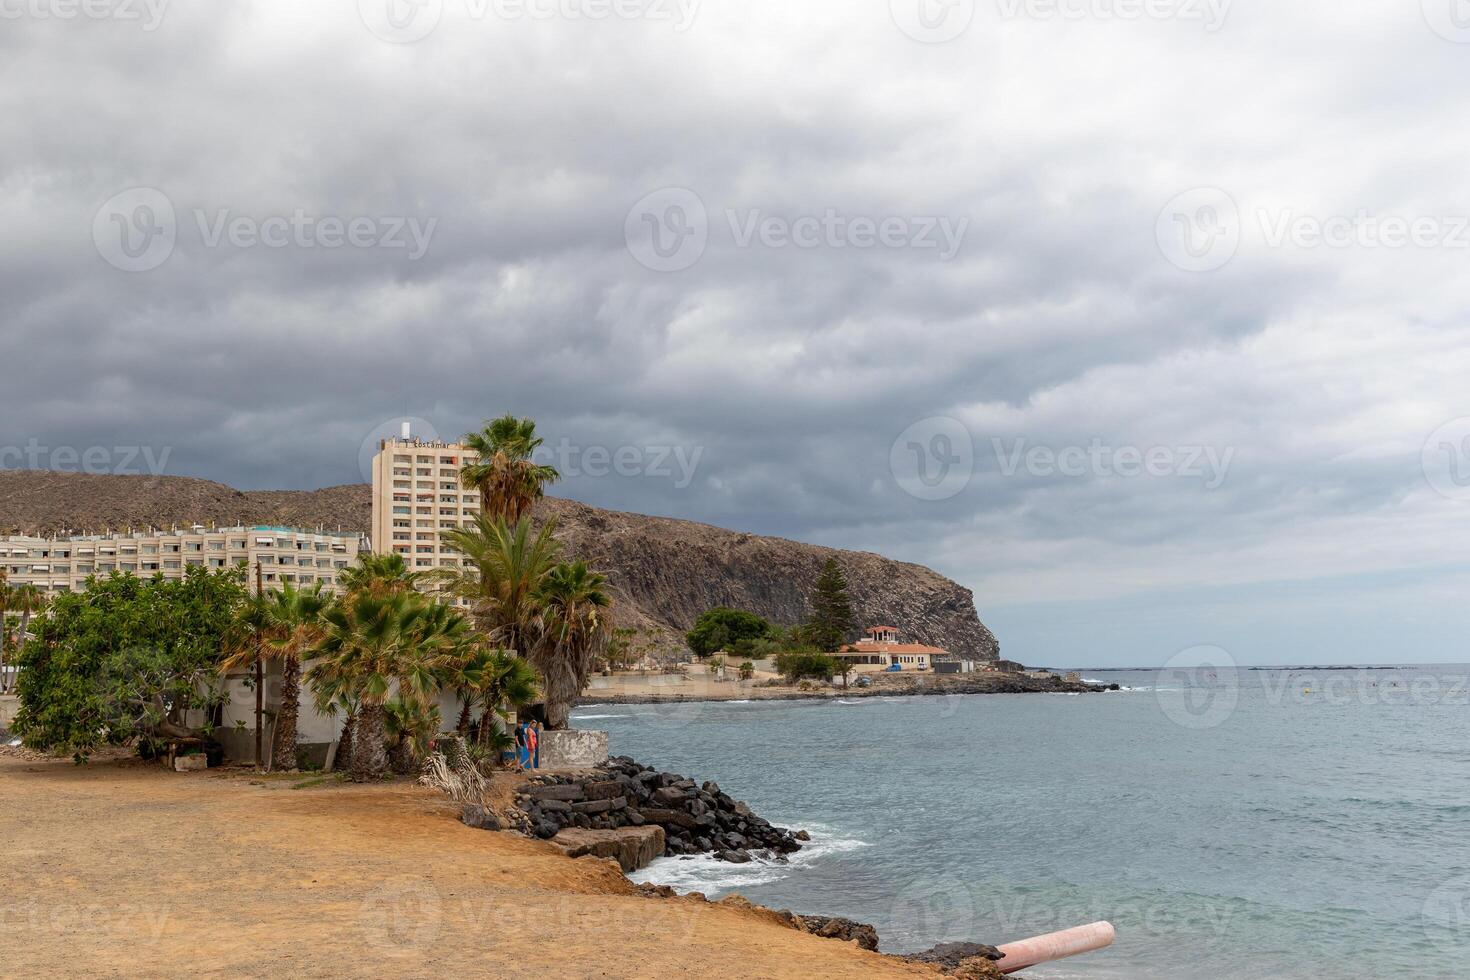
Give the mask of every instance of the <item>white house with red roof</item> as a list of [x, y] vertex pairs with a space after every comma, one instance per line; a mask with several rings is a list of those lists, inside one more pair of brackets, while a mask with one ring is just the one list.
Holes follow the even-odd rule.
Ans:
[[902, 642], [900, 630], [895, 626], [878, 625], [867, 628], [863, 639], [845, 646], [832, 656], [851, 664], [856, 673], [869, 673], [889, 671], [929, 671], [936, 658], [948, 658], [948, 650], [923, 644]]

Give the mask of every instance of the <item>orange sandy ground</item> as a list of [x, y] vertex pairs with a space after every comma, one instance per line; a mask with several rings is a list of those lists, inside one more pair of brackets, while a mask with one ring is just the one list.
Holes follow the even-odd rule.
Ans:
[[328, 782], [293, 789], [307, 779], [238, 772], [176, 774], [136, 762], [101, 762], [85, 766], [0, 756], [0, 976], [247, 976], [618, 977], [936, 977], [936, 972], [782, 927], [751, 911], [683, 899], [641, 898], [608, 861], [567, 859], [548, 844], [465, 828], [443, 796], [405, 782], [370, 787]]

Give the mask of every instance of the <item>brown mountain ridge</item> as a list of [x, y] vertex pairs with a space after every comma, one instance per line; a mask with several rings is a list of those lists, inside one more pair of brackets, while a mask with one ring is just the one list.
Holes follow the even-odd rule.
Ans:
[[[618, 598], [615, 615], [620, 624], [639, 627], [659, 638], [658, 646], [674, 644], [704, 610], [723, 605], [749, 610], [779, 624], [797, 623], [808, 615], [806, 599], [826, 558], [836, 556], [847, 577], [855, 611], [861, 624], [888, 623], [902, 628], [906, 640], [941, 646], [956, 654], [979, 659], [998, 659], [998, 641], [979, 619], [971, 591], [929, 569], [868, 553], [833, 549], [680, 520], [604, 510], [561, 498], [548, 498], [537, 507], [537, 517], [552, 517], [568, 554], [593, 561], [608, 576]], [[93, 475], [34, 470], [0, 470], [0, 532], [48, 535], [204, 525], [269, 524], [367, 533], [370, 523], [370, 487], [359, 484], [304, 491], [240, 491], [219, 483], [186, 477]]]

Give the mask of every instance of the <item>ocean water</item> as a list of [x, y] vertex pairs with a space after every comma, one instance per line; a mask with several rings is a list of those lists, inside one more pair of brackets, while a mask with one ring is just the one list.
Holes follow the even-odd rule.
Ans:
[[885, 951], [913, 951], [950, 939], [998, 943], [1100, 919], [1112, 921], [1119, 936], [1111, 949], [1025, 972], [1042, 978], [1271, 978], [1470, 977], [1470, 667], [1434, 667], [1347, 671], [1084, 672], [1127, 689], [1102, 695], [1014, 695], [585, 707], [573, 716], [578, 727], [607, 729], [613, 752], [700, 779], [711, 779], [777, 824], [812, 830], [815, 842], [790, 862], [736, 866], [704, 859], [661, 859], [634, 877], [718, 896], [736, 891], [763, 905], [849, 917], [876, 925]]

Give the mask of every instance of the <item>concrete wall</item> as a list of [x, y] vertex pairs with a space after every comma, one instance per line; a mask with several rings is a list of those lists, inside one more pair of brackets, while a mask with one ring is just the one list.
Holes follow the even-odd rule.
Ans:
[[[225, 687], [229, 700], [224, 707], [222, 724], [217, 734], [228, 759], [246, 763], [254, 762], [254, 727], [255, 693], [241, 676], [231, 678]], [[298, 719], [298, 741], [309, 764], [324, 765], [330, 743], [338, 740], [345, 717], [324, 715], [316, 711], [310, 686], [303, 682]], [[264, 692], [265, 717], [262, 740], [268, 755], [274, 717], [280, 705], [280, 670], [273, 668], [267, 671]], [[441, 730], [452, 730], [457, 723], [461, 705], [454, 692], [441, 692], [438, 701], [441, 718]]]
[[583, 694], [586, 698], [595, 700], [598, 696], [659, 696], [697, 698], [705, 696], [726, 697], [752, 689], [756, 682], [739, 681], [737, 671], [727, 668], [725, 679], [719, 680], [702, 671], [689, 674], [618, 674], [610, 677], [594, 676]]
[[19, 706], [18, 699], [13, 695], [0, 695], [0, 729], [8, 729], [18, 710]]
[[608, 736], [607, 732], [566, 730], [564, 731], [541, 731], [538, 755], [541, 769], [582, 769], [603, 765], [608, 760]]

